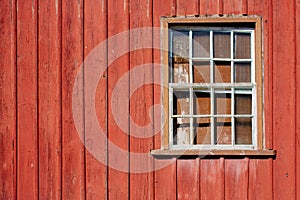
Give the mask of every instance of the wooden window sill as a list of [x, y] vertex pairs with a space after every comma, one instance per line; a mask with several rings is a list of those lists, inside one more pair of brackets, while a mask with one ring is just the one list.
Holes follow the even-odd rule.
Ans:
[[275, 158], [276, 156], [276, 150], [163, 150], [159, 149], [161, 150], [151, 150], [151, 155], [155, 157], [156, 158], [161, 158], [178, 157], [176, 158], [183, 157], [191, 157], [195, 156], [204, 158], [219, 157], [249, 157], [270, 158]]

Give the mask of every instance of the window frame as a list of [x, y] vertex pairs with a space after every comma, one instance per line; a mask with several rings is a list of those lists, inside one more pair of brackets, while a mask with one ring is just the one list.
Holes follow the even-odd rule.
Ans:
[[202, 154], [209, 155], [275, 155], [276, 151], [265, 149], [264, 140], [263, 117], [263, 88], [262, 53], [262, 21], [260, 17], [246, 17], [190, 17], [186, 18], [164, 17], [161, 18], [161, 38], [162, 36], [161, 45], [161, 62], [162, 66], [169, 66], [169, 52], [165, 50], [169, 49], [169, 30], [172, 25], [176, 24], [181, 25], [200, 24], [233, 24], [237, 23], [239, 24], [248, 23], [254, 24], [254, 50], [255, 72], [256, 96], [256, 112], [252, 113], [252, 114], [256, 115], [256, 130], [254, 130], [256, 137], [255, 145], [253, 149], [242, 148], [240, 149], [226, 148], [208, 149], [198, 148], [194, 145], [186, 146], [186, 149], [174, 148], [174, 144], [170, 144], [170, 134], [169, 126], [170, 122], [169, 99], [170, 92], [169, 91], [169, 71], [168, 67], [162, 67], [161, 74], [161, 80], [162, 84], [161, 91], [161, 101], [167, 115], [162, 119], [161, 148], [160, 150], [152, 150], [151, 155], [198, 155]]

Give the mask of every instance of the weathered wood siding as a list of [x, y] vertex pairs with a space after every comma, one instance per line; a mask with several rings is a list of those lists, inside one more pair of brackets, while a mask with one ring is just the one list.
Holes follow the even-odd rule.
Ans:
[[[300, 0], [125, 0], [49, 0], [0, 0], [0, 178], [0, 199], [300, 199], [300, 28]], [[160, 81], [160, 70], [154, 66], [160, 63], [160, 51], [149, 47], [161, 45], [159, 36], [150, 32], [129, 32], [120, 40], [108, 40], [97, 53], [99, 59], [92, 60], [90, 64], [94, 66], [110, 63], [109, 67], [98, 79], [92, 78], [93, 73], [98, 73], [85, 66], [81, 66], [85, 58], [103, 41], [125, 31], [145, 27], [160, 27], [160, 16], [201, 16], [218, 15], [223, 16], [229, 14], [262, 16], [263, 28], [265, 143], [267, 148], [278, 150], [276, 159], [256, 159], [252, 158], [234, 159], [181, 159], [155, 160], [148, 154], [151, 149], [160, 149], [160, 134], [154, 134], [162, 118], [156, 115], [150, 106], [160, 103], [160, 86], [148, 83]], [[108, 140], [99, 139], [97, 128], [90, 125], [89, 117], [94, 113], [93, 108], [96, 112], [99, 124]], [[96, 157], [84, 147], [81, 138], [90, 148], [101, 149]], [[124, 119], [120, 126], [113, 112], [115, 109]], [[136, 125], [148, 127], [139, 133], [141, 137], [136, 136]], [[90, 96], [94, 91], [87, 85], [97, 82], [95, 96]], [[78, 79], [74, 89], [75, 77], [80, 73], [84, 75]], [[72, 103], [74, 91], [78, 99]], [[87, 105], [95, 98], [95, 106]], [[126, 52], [119, 57], [114, 57], [121, 51]], [[115, 90], [121, 79], [122, 87]], [[156, 166], [166, 166], [157, 170], [153, 171]], [[82, 112], [74, 116], [74, 109]], [[117, 169], [114, 165], [119, 163], [122, 169]], [[123, 153], [119, 154], [116, 148], [121, 149]], [[135, 49], [141, 46], [147, 47], [143, 49]], [[153, 130], [151, 136], [147, 130]], [[134, 154], [146, 157], [130, 156]], [[150, 64], [142, 68], [138, 66]], [[143, 173], [135, 173], [141, 169]]]

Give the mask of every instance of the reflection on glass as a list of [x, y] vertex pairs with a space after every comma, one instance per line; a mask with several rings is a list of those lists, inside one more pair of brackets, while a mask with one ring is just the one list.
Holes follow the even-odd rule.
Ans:
[[252, 95], [250, 94], [235, 94], [235, 114], [251, 114], [252, 112]]
[[179, 57], [180, 58], [186, 58], [188, 61], [189, 53], [189, 32], [187, 31], [174, 31], [173, 34], [173, 57], [175, 58]]
[[252, 119], [250, 118], [236, 118], [235, 121], [235, 140], [236, 144], [252, 144]]
[[214, 64], [214, 82], [217, 83], [230, 83], [231, 81], [231, 63], [229, 62], [215, 61]]
[[235, 63], [235, 82], [246, 82], [250, 83], [251, 81], [251, 64], [249, 63]]
[[214, 104], [215, 114], [225, 114], [230, 115], [231, 113], [231, 94], [229, 93], [215, 93], [214, 95], [215, 99], [214, 100]]
[[230, 33], [224, 32], [215, 32], [213, 37], [213, 41], [214, 45], [213, 44], [214, 50], [214, 58], [229, 58], [231, 57], [230, 40]]
[[195, 117], [193, 126], [194, 128], [194, 144], [211, 144], [211, 127], [210, 118], [196, 118]]
[[189, 91], [174, 91], [173, 96], [173, 100], [174, 104], [173, 107], [173, 111], [174, 115], [189, 115], [190, 100], [189, 97]]
[[[189, 120], [186, 120], [186, 118], [174, 118], [173, 121], [173, 144], [176, 145], [187, 145], [189, 144], [190, 130], [190, 125]], [[189, 122], [186, 122], [187, 121]]]
[[231, 127], [232, 123], [231, 122], [231, 118], [216, 118], [215, 120], [215, 124], [216, 138], [216, 143], [219, 144], [231, 144], [231, 139], [232, 141], [231, 134]]
[[202, 31], [196, 32], [197, 31], [193, 32], [193, 57], [202, 58], [207, 58], [209, 57], [210, 49], [210, 33], [208, 32], [204, 32]]
[[196, 61], [198, 62], [193, 62], [193, 82], [196, 83], [209, 83], [210, 81], [210, 62], [206, 61]]
[[189, 64], [174, 64], [173, 73], [174, 77], [173, 78], [173, 82], [176, 83], [189, 83]]
[[251, 57], [251, 34], [249, 33], [236, 33], [234, 34], [235, 40], [235, 58], [238, 59], [250, 59]]
[[209, 115], [211, 112], [211, 107], [210, 92], [208, 91], [194, 91], [193, 95], [194, 105], [193, 103], [194, 114], [197, 115]]

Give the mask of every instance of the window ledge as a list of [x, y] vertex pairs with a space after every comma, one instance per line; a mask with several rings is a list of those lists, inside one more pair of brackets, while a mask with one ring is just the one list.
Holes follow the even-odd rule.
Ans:
[[275, 158], [276, 156], [276, 150], [165, 150], [162, 149], [158, 150], [151, 150], [151, 155], [155, 157], [156, 158], [179, 157], [184, 156], [182, 157], [191, 156], [199, 156], [204, 158], [207, 157], [209, 158], [214, 157], [258, 157], [271, 158]]

